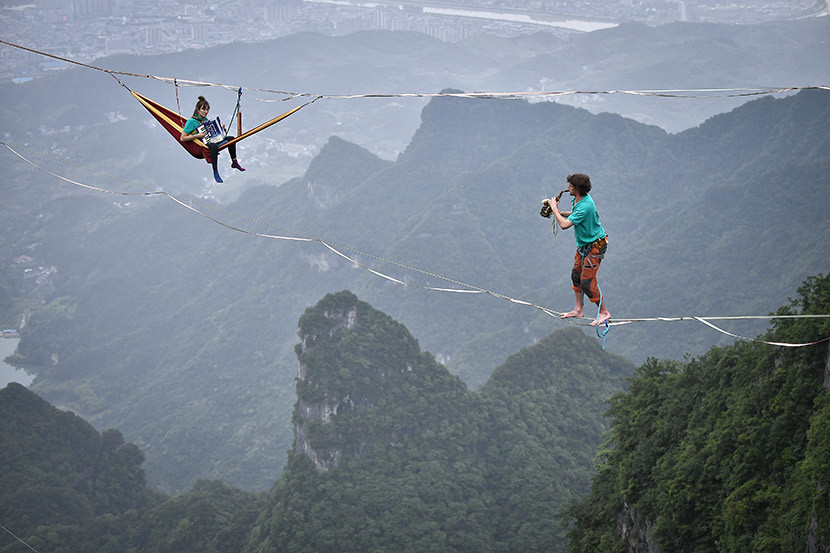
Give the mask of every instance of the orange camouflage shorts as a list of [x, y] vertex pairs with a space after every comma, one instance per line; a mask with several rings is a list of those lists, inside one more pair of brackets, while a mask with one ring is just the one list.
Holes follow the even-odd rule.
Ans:
[[607, 249], [608, 239], [607, 236], [596, 241], [589, 245], [577, 249], [571, 274], [573, 289], [576, 292], [583, 292], [589, 299], [591, 303], [600, 304], [600, 293], [596, 278], [598, 269]]

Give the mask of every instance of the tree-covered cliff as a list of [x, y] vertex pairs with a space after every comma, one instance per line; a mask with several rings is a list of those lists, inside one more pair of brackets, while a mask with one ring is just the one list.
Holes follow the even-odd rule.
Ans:
[[[136, 446], [124, 443], [115, 429], [100, 435], [78, 416], [55, 408], [16, 383], [0, 392], [4, 473], [0, 522], [36, 550], [62, 553], [88, 549], [104, 553], [249, 551], [467, 551], [471, 552], [562, 551], [565, 535], [556, 513], [567, 501], [586, 493], [592, 472], [591, 460], [605, 429], [603, 401], [619, 390], [635, 366], [619, 356], [603, 352], [595, 340], [577, 329], [561, 330], [510, 357], [479, 392], [474, 392], [420, 347], [405, 327], [347, 291], [328, 295], [301, 316], [296, 352], [299, 363], [294, 416], [295, 442], [286, 469], [267, 498], [211, 481], [199, 480], [190, 491], [173, 498], [146, 489], [140, 464], [144, 457]], [[20, 543], [8, 534], [0, 536], [0, 551], [12, 553]]]
[[479, 392], [474, 392], [426, 353], [404, 327], [346, 291], [328, 295], [300, 318], [298, 398], [294, 413], [295, 443], [286, 466], [252, 535], [249, 552], [352, 551], [451, 552], [563, 551], [563, 528], [557, 521], [556, 511], [567, 501], [587, 491], [592, 457], [605, 427], [602, 401], [616, 391], [634, 366], [617, 356], [603, 352], [595, 341], [576, 329], [560, 331], [510, 357]]
[[59, 410], [19, 384], [12, 383], [0, 391], [0, 523], [0, 553], [14, 553], [28, 548], [55, 553], [76, 553], [80, 551], [95, 551], [99, 553], [223, 553], [239, 550], [245, 542], [265, 497], [230, 488], [219, 481], [199, 481], [186, 493], [172, 499], [146, 487], [142, 463], [145, 457], [136, 445], [124, 443], [120, 431], [112, 429], [99, 433], [88, 423], [72, 413]]
[[[574, 523], [568, 550], [573, 553], [676, 552], [700, 553], [795, 552], [816, 553], [830, 551], [830, 356], [827, 342], [808, 347], [788, 349], [753, 342], [715, 348], [704, 355], [684, 362], [649, 360], [630, 380], [629, 391], [613, 396], [609, 413], [613, 419], [611, 436], [599, 459], [590, 494], [568, 507]], [[780, 308], [778, 314], [830, 314], [830, 275], [808, 278], [789, 307]], [[830, 320], [782, 319], [767, 334], [765, 340], [801, 343], [816, 341], [830, 336]]]
[[[826, 229], [830, 188], [824, 185], [830, 164], [830, 93], [814, 90], [782, 98], [762, 98], [677, 135], [612, 114], [597, 114], [558, 104], [435, 98], [423, 109], [421, 125], [406, 150], [392, 163], [342, 139], [330, 138], [304, 176], [277, 186], [250, 187], [230, 206], [193, 198], [206, 212], [250, 230], [283, 234], [290, 228], [374, 255], [353, 254], [360, 262], [417, 285], [448, 286], [436, 274], [563, 311], [574, 302], [568, 276], [575, 243], [569, 231], [552, 237], [549, 221], [538, 217], [538, 200], [561, 189], [564, 176], [578, 170], [592, 175], [594, 196], [611, 243], [599, 277], [614, 317], [758, 314], [776, 309], [806, 276], [826, 271], [830, 245], [815, 238]], [[561, 322], [542, 313], [483, 294], [447, 294], [400, 286], [361, 270], [316, 242], [302, 243], [263, 239], [229, 231], [159, 196], [121, 204], [69, 185], [32, 184], [32, 171], [14, 164], [15, 178], [9, 185], [20, 231], [8, 236], [7, 266], [30, 290], [30, 311], [14, 362], [38, 374], [33, 389], [54, 404], [81, 414], [100, 429], [116, 427], [146, 452], [148, 481], [167, 492], [183, 491], [199, 478], [219, 479], [254, 490], [271, 486], [291, 444], [295, 327], [303, 310], [327, 293], [348, 288], [407, 326], [430, 352], [472, 388], [478, 388], [507, 356], [563, 327]], [[649, 356], [678, 359], [732, 341], [701, 324], [619, 326], [609, 336], [608, 349], [640, 363]], [[745, 321], [732, 323], [728, 330], [751, 336], [764, 330]], [[418, 273], [377, 259], [377, 255], [422, 270]], [[43, 278], [27, 278], [41, 267], [56, 269]], [[191, 472], [177, 470], [185, 460]]]
[[[63, 553], [92, 550], [102, 553], [351, 552], [356, 551], [511, 553], [515, 551], [617, 553], [827, 551], [830, 534], [830, 471], [830, 366], [827, 344], [789, 349], [752, 342], [717, 348], [683, 362], [651, 359], [638, 369], [621, 357], [602, 351], [594, 338], [575, 328], [560, 330], [510, 356], [476, 392], [427, 354], [404, 326], [347, 291], [327, 295], [301, 317], [294, 417], [295, 442], [282, 475], [267, 496], [236, 490], [216, 481], [199, 480], [189, 491], [172, 499], [144, 487], [140, 451], [113, 429], [100, 434], [75, 415], [58, 410], [16, 383], [0, 391], [0, 441], [3, 465], [0, 522], [36, 550]], [[777, 314], [826, 314], [830, 308], [830, 275], [807, 279], [794, 300]], [[771, 341], [810, 342], [830, 336], [827, 319], [780, 319], [763, 338]], [[7, 533], [0, 534], [0, 552], [13, 553], [25, 546]]]
[[144, 472], [141, 466], [144, 459], [143, 453], [133, 444], [126, 444], [118, 430], [108, 430], [101, 434], [85, 421], [72, 413], [60, 411], [19, 384], [11, 383], [0, 391], [0, 447], [0, 487], [2, 494], [0, 505], [0, 521], [9, 526], [27, 531], [43, 524], [79, 524], [105, 513], [120, 513], [140, 507], [148, 501]]

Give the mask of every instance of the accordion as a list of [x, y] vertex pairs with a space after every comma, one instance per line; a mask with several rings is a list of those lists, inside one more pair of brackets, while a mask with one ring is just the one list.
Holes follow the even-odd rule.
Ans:
[[218, 117], [215, 119], [206, 121], [197, 128], [197, 132], [204, 132], [205, 136], [201, 140], [206, 144], [222, 142], [225, 138], [226, 134], [222, 126], [220, 119]]

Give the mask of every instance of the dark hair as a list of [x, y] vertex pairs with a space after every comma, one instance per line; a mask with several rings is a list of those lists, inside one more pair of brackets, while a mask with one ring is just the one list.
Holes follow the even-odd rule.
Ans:
[[581, 196], [587, 195], [590, 191], [592, 187], [590, 179], [588, 175], [580, 173], [576, 173], [568, 176], [567, 181], [575, 187]]
[[199, 117], [199, 110], [203, 107], [207, 107], [209, 110], [210, 106], [208, 101], [203, 96], [199, 96], [196, 105], [194, 109], [193, 117]]

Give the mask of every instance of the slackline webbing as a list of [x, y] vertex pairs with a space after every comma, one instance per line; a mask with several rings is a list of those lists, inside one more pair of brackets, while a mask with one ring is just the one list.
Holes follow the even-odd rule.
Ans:
[[[236, 91], [243, 87], [245, 95], [257, 101], [283, 101], [304, 97], [324, 99], [391, 98], [423, 98], [446, 97], [494, 99], [527, 99], [577, 95], [627, 95], [693, 99], [746, 97], [814, 89], [830, 90], [829, 85], [806, 85], [730, 88], [667, 89], [595, 90], [524, 91], [504, 92], [416, 92], [341, 94], [322, 94], [310, 92], [292, 92], [227, 84], [121, 71], [104, 68], [17, 44], [0, 39], [0, 43], [26, 51], [75, 65], [115, 75], [156, 80], [176, 86], [218, 87]], [[248, 95], [247, 90], [281, 95], [286, 97], [275, 100], [268, 100]]]
[[[435, 291], [457, 293], [476, 293], [487, 294], [505, 301], [534, 308], [548, 315], [573, 325], [587, 326], [596, 321], [589, 317], [577, 317], [561, 319], [563, 313], [528, 301], [516, 298], [409, 265], [283, 227], [192, 198], [185, 199], [159, 189], [151, 190], [143, 184], [60, 159], [22, 147], [14, 147], [7, 143], [0, 141], [4, 147], [31, 166], [60, 180], [88, 190], [116, 195], [137, 197], [164, 196], [179, 205], [229, 230], [263, 238], [302, 242], [316, 242], [354, 265], [372, 274], [403, 286]], [[830, 314], [799, 314], [791, 315], [694, 316], [629, 318], [615, 318], [608, 322], [608, 326], [615, 326], [647, 322], [670, 322], [694, 320], [728, 336], [742, 340], [759, 342], [780, 347], [802, 347], [814, 345], [830, 340], [830, 336], [816, 341], [805, 343], [793, 343], [766, 341], [737, 335], [712, 324], [710, 320], [730, 320], [813, 319], [830, 318]], [[94, 186], [62, 176], [39, 165], [22, 154], [19, 150], [26, 150], [41, 157], [148, 190], [144, 192], [122, 192]], [[390, 275], [372, 268], [345, 254], [345, 251], [450, 283], [461, 288], [447, 288], [416, 284]], [[254, 223], [278, 229], [296, 236], [289, 236], [256, 232], [229, 224], [196, 208], [193, 204], [199, 204], [207, 208]]]
[[1, 524], [0, 523], [0, 528], [6, 532], [19, 542], [35, 553], [39, 553], [37, 550], [27, 543], [22, 539], [16, 535], [11, 531]]

